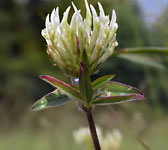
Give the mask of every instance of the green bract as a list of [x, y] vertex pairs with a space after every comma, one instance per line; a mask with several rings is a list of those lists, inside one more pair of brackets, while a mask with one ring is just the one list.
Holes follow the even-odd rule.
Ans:
[[132, 101], [137, 100], [144, 100], [145, 98], [143, 93], [138, 89], [134, 87], [120, 83], [116, 82], [108, 81], [114, 77], [114, 75], [110, 75], [102, 77], [101, 77], [97, 79], [91, 83], [90, 79], [88, 75], [88, 70], [86, 65], [82, 63], [81, 64], [80, 76], [79, 81], [79, 86], [71, 85], [57, 79], [53, 77], [44, 75], [40, 76], [40, 78], [57, 88], [55, 91], [50, 93], [43, 97], [35, 103], [32, 107], [32, 109], [36, 111], [39, 110], [45, 109], [51, 107], [58, 106], [64, 104], [70, 100], [75, 100], [89, 108], [93, 105], [105, 105], [114, 104]]
[[87, 0], [85, 0], [86, 12], [86, 18], [83, 19], [80, 12], [72, 2], [72, 4], [75, 11], [71, 19], [70, 23], [67, 22], [68, 16], [70, 9], [70, 5], [66, 10], [63, 15], [64, 16], [60, 22], [59, 13], [59, 9], [58, 7], [52, 11], [51, 15], [48, 14], [46, 20], [46, 24], [45, 22], [46, 28], [42, 32], [42, 36], [46, 39], [47, 45], [47, 54], [51, 57], [58, 67], [62, 69], [66, 73], [74, 77], [79, 77], [80, 63], [83, 57], [83, 51], [85, 50], [88, 58], [89, 68], [89, 73], [90, 75], [97, 71], [100, 67], [112, 54], [114, 49], [118, 44], [116, 40], [116, 33], [118, 26], [116, 22], [116, 15], [113, 9], [111, 21], [105, 14], [101, 4], [98, 3], [100, 14], [98, 17], [95, 9], [92, 5], [88, 6]]

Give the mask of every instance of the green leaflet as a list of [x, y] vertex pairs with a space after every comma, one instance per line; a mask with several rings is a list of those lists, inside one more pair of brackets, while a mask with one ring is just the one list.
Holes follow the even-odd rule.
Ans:
[[84, 48], [82, 55], [82, 63], [86, 65], [88, 68], [89, 70], [89, 65], [90, 67], [88, 57], [85, 49]]
[[116, 51], [111, 55], [116, 56], [122, 54], [154, 54], [163, 55], [167, 55], [168, 57], [168, 48], [166, 47], [138, 47], [134, 48], [127, 48]]
[[122, 49], [118, 51], [115, 51], [112, 56], [116, 56], [120, 58], [126, 59], [126, 60], [130, 61], [144, 65], [150, 66], [151, 67], [155, 67], [161, 69], [166, 69], [166, 65], [164, 63], [165, 60], [164, 57], [168, 56], [168, 48], [160, 47], [140, 47], [136, 48], [128, 48]]
[[92, 82], [93, 90], [95, 90], [103, 86], [111, 80], [111, 79], [115, 77], [115, 75], [113, 74], [109, 75], [106, 75], [97, 79], [96, 80]]
[[116, 82], [108, 82], [108, 84], [107, 84], [101, 88], [99, 92], [103, 93], [102, 94], [102, 95], [93, 101], [92, 100], [92, 104], [102, 105], [113, 104], [121, 103], [126, 102], [137, 100], [144, 100], [145, 98], [143, 93], [138, 89], [134, 87], [120, 83]]
[[105, 91], [104, 92], [103, 96], [107, 96], [107, 94], [111, 96], [121, 95], [130, 94], [142, 94], [143, 96], [143, 93], [138, 89], [129, 85], [123, 84], [118, 82], [110, 81], [110, 82], [101, 88], [101, 90]]
[[82, 97], [87, 103], [87, 104], [91, 104], [90, 103], [92, 99], [92, 94], [93, 94], [91, 81], [90, 79], [88, 67], [83, 63], [81, 63], [80, 68], [79, 83], [80, 93]]
[[136, 94], [131, 94], [129, 95], [125, 95], [115, 96], [111, 96], [98, 99], [92, 102], [92, 104], [102, 105], [115, 104], [121, 103], [128, 102], [136, 100], [144, 100], [144, 96]]
[[61, 92], [57, 89], [53, 91], [54, 92], [49, 93], [43, 97], [35, 103], [33, 104], [32, 109], [34, 111], [38, 111], [43, 109], [47, 109], [47, 108], [59, 106], [64, 104], [70, 101], [71, 99], [67, 96], [63, 94], [61, 94]]
[[81, 98], [80, 94], [78, 90], [74, 88], [70, 85], [53, 77], [45, 75], [41, 75], [40, 78], [52, 85], [57, 88], [62, 92], [71, 98], [81, 102], [84, 103], [84, 102]]

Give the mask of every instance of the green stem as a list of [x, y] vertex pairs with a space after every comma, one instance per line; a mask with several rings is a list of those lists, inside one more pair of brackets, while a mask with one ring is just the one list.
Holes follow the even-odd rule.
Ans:
[[92, 139], [95, 150], [101, 150], [98, 138], [95, 125], [94, 122], [92, 112], [92, 108], [88, 108], [84, 106], [82, 107], [84, 108], [82, 108], [86, 114], [89, 125], [89, 127]]

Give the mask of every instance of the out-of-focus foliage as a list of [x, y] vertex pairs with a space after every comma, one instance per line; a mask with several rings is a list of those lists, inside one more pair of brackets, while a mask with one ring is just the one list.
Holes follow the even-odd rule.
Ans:
[[166, 46], [167, 48], [168, 44], [168, 39], [167, 41], [168, 33], [168, 27], [167, 29], [168, 21], [168, 5], [167, 7], [163, 9], [159, 18], [158, 17], [158, 21], [157, 23], [153, 23], [153, 35], [154, 35], [156, 39], [155, 44], [156, 46], [160, 45], [158, 46]]
[[38, 98], [43, 92], [41, 87], [49, 92], [50, 88], [44, 84], [39, 80], [38, 81], [38, 76], [44, 72], [46, 74], [56, 74], [57, 68], [52, 65], [47, 56], [45, 52], [46, 47], [44, 42], [41, 36], [41, 31], [44, 25], [44, 21], [42, 17], [41, 13], [46, 11], [46, 8], [50, 8], [52, 4], [42, 1], [20, 1], [20, 2], [12, 0], [7, 1], [3, 0], [5, 1], [1, 1], [0, 22], [1, 27], [0, 30], [1, 35], [0, 38], [1, 51], [0, 60], [0, 78], [1, 104], [2, 109], [6, 109], [6, 107], [10, 107], [11, 111], [13, 110], [19, 111], [17, 108], [18, 105], [24, 105], [27, 103], [31, 103], [33, 100]]

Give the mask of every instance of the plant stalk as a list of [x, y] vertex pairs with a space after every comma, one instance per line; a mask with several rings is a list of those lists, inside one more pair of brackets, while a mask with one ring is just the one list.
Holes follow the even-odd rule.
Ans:
[[93, 143], [95, 150], [101, 150], [98, 138], [95, 125], [93, 118], [92, 112], [92, 108], [88, 108], [84, 106], [83, 105], [83, 109], [86, 114], [88, 122], [91, 135]]

